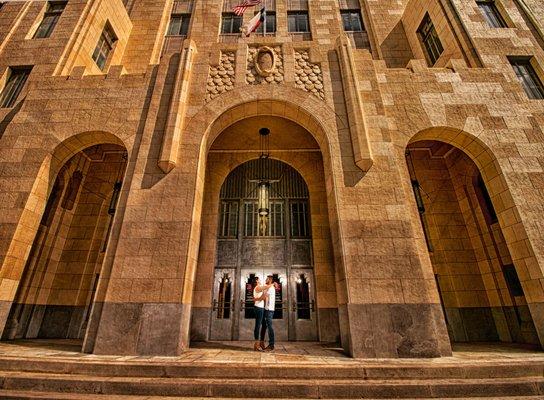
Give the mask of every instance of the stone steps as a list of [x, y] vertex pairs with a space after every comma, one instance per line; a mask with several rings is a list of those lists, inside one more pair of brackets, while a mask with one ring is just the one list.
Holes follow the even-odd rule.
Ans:
[[108, 377], [89, 375], [78, 375], [5, 371], [0, 371], [1, 390], [24, 391], [32, 391], [89, 395], [98, 394], [108, 395], [167, 396], [189, 397], [272, 398], [304, 398], [308, 399], [327, 398], [452, 398], [466, 397], [544, 396], [544, 377], [480, 379], [421, 379], [399, 380], [359, 379], [329, 379], [325, 380], [305, 379], [236, 379], [190, 378]]
[[[22, 391], [0, 390], [0, 399], [7, 400], [40, 399], [38, 400], [163, 400], [164, 396], [111, 395], [100, 395], [94, 394], [90, 395], [80, 394]], [[542, 400], [542, 396], [510, 396], [508, 397], [494, 397], [494, 400]], [[209, 399], [209, 397], [168, 397], [169, 400], [200, 400]], [[218, 397], [214, 400], [240, 400], [240, 398], [234, 398]], [[481, 399], [481, 397], [465, 397], [464, 400], [476, 400]], [[394, 398], [382, 398], [381, 400], [394, 400]], [[443, 398], [440, 400], [454, 400], [454, 398]], [[262, 398], [258, 400], [273, 400], [270, 398]], [[410, 398], [405, 400], [422, 400], [420, 399]], [[296, 400], [294, 399], [283, 399], [286, 400]], [[379, 399], [366, 399], [369, 400], [377, 400]], [[330, 399], [333, 400], [340, 400], [338, 399]]]
[[166, 359], [159, 361], [123, 361], [87, 359], [0, 357], [0, 371], [37, 372], [57, 374], [78, 374], [108, 377], [143, 377], [245, 379], [249, 377], [260, 379], [388, 379], [401, 380], [406, 379], [486, 379], [528, 377], [544, 377], [544, 361], [515, 361], [467, 363], [455, 363], [426, 361], [400, 362], [389, 360], [380, 362], [370, 361], [362, 363], [328, 364], [270, 364], [265, 366], [262, 364], [178, 362]]
[[377, 399], [400, 398], [454, 398], [485, 397], [497, 399], [524, 396], [528, 398], [544, 398], [544, 361], [520, 360], [466, 362], [462, 361], [450, 362], [446, 360], [382, 361], [351, 361], [335, 364], [260, 364], [180, 362], [173, 359], [125, 360], [88, 357], [84, 358], [0, 357], [0, 398], [50, 398], [67, 399], [105, 398], [134, 399], [161, 396], [184, 398], [316, 398], [372, 398]]

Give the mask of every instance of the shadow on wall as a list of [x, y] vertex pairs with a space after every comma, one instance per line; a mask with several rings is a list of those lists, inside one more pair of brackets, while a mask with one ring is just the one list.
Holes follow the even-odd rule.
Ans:
[[[147, 159], [142, 186], [143, 189], [149, 189], [153, 187], [163, 179], [167, 175], [159, 168], [157, 163], [159, 159], [164, 135], [166, 131], [166, 126], [170, 104], [171, 104], [176, 74], [180, 61], [180, 54], [176, 53], [168, 60], [168, 66], [163, 66], [162, 68], [166, 68], [166, 72], [158, 109], [155, 122], [155, 125]], [[161, 73], [160, 66], [157, 74], [160, 78]]]
[[21, 100], [17, 104], [12, 110], [7, 113], [0, 123], [0, 139], [2, 138], [5, 131], [7, 127], [11, 122], [15, 116], [20, 110], [21, 109], [24, 102], [25, 101]]
[[384, 61], [385, 61], [388, 68], [405, 68], [409, 61], [414, 58], [414, 56], [410, 46], [402, 23], [399, 21], [383, 41], [380, 45]]
[[[367, 174], [359, 168], [355, 163], [354, 155], [352, 146], [342, 146], [341, 144], [340, 148], [344, 181], [344, 185], [347, 187], [353, 187]], [[335, 113], [337, 116], [336, 122], [338, 130], [338, 135], [341, 143], [344, 142], [351, 143], [351, 136], [345, 103], [344, 91], [333, 91], [334, 102], [335, 106]], [[334, 50], [328, 52], [328, 60], [330, 65], [334, 65], [336, 70], [340, 71], [340, 66], [337, 52]], [[338, 109], [338, 104], [344, 105], [343, 109]], [[340, 81], [342, 79], [340, 75], [339, 77]]]

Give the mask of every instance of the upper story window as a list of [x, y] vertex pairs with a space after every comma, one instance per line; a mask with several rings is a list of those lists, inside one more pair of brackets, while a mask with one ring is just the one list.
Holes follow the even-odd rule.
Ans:
[[360, 32], [364, 30], [364, 26], [362, 20], [361, 14], [359, 10], [341, 10], [341, 16], [343, 24], [344, 31], [349, 32]]
[[222, 13], [221, 34], [239, 34], [242, 26], [243, 19], [242, 16], [238, 16], [233, 13]]
[[531, 64], [530, 58], [513, 58], [509, 60], [517, 76], [527, 95], [531, 99], [544, 99], [544, 88], [542, 82]]
[[444, 50], [434, 25], [428, 13], [426, 13], [417, 31], [420, 37], [420, 39], [426, 51], [427, 56], [431, 66], [435, 64]]
[[67, 3], [66, 1], [51, 1], [47, 2], [46, 9], [45, 13], [41, 22], [39, 26], [34, 35], [34, 38], [48, 38], [51, 34], [55, 27], [60, 17], [64, 10]]
[[258, 33], [263, 33], [264, 25], [266, 25], [266, 33], [275, 33], [276, 31], [276, 13], [267, 11], [266, 14], [266, 22], [265, 24], [261, 24], [256, 31]]
[[502, 17], [496, 5], [494, 0], [478, 0], [477, 4], [481, 12], [489, 27], [496, 28], [504, 28], [508, 26]]
[[188, 34], [191, 15], [189, 14], [172, 14], [171, 17], [167, 35], [178, 36], [185, 36]]
[[112, 51], [117, 38], [114, 33], [112, 28], [109, 23], [106, 23], [92, 56], [93, 59], [96, 63], [100, 70], [104, 70], [106, 66], [108, 60]]
[[12, 67], [14, 68], [9, 68], [7, 81], [0, 95], [0, 108], [8, 108], [13, 107], [19, 96], [24, 87], [32, 68], [30, 67]]
[[292, 33], [305, 33], [310, 32], [309, 20], [308, 11], [289, 11], [288, 14], [288, 31]]

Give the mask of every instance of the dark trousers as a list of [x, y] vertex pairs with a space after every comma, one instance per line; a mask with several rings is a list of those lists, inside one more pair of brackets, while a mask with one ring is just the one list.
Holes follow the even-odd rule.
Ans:
[[[259, 334], [261, 330], [261, 326], [264, 327], [263, 318], [264, 320], [264, 312], [265, 312], [264, 308], [254, 307], [255, 313], [255, 323], [254, 334], [254, 338], [256, 341], [259, 340]], [[260, 339], [263, 340], [265, 339]]]
[[275, 342], [275, 335], [273, 327], [273, 319], [274, 311], [272, 311], [264, 310], [264, 317], [262, 326], [260, 334], [260, 341], [264, 341], [266, 331], [268, 330], [269, 340], [269, 344], [270, 346], [274, 346]]

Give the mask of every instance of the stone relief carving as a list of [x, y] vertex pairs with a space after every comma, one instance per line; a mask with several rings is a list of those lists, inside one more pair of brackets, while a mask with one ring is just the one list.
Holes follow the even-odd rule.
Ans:
[[220, 61], [217, 66], [210, 66], [210, 68], [207, 83], [206, 98], [206, 102], [210, 101], [221, 94], [234, 89], [235, 75], [235, 52], [221, 52]]
[[308, 50], [295, 50], [295, 86], [298, 88], [312, 93], [324, 101], [325, 98], [322, 69], [320, 64], [312, 63], [309, 60], [310, 58]]
[[251, 85], [264, 83], [279, 84], [284, 81], [284, 71], [282, 50], [280, 46], [276, 46], [272, 48], [264, 46], [262, 47], [249, 47], [248, 52], [246, 78], [246, 82]]

